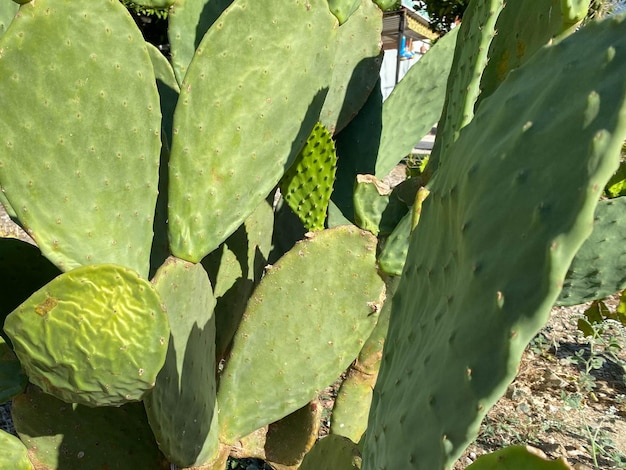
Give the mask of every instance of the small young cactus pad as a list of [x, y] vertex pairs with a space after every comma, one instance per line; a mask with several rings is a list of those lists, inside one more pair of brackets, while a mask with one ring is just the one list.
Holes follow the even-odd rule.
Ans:
[[329, 132], [321, 123], [317, 123], [295, 161], [282, 178], [279, 185], [282, 194], [288, 204], [301, 220], [308, 231], [323, 230], [330, 198], [335, 177], [337, 159], [333, 140]]
[[129, 401], [138, 401], [155, 383], [156, 377], [165, 360], [169, 335], [168, 320], [159, 296], [150, 283], [130, 269], [115, 265], [94, 265], [75, 269], [59, 276], [33, 294], [6, 318], [4, 328], [29, 379], [49, 393], [69, 403], [80, 403], [89, 406], [118, 406]]

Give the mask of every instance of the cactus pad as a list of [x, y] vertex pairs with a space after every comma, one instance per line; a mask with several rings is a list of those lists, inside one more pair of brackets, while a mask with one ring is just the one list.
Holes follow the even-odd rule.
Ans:
[[270, 192], [303, 146], [318, 117], [330, 79], [337, 22], [324, 0], [271, 1], [235, 0], [206, 33], [185, 76], [174, 118], [174, 133], [170, 163], [169, 208], [170, 247], [175, 256], [196, 263], [232, 234]]
[[350, 226], [345, 226], [314, 233], [312, 237], [296, 245], [268, 271], [253, 294], [235, 337], [230, 356], [222, 373], [218, 390], [218, 401], [220, 409], [220, 438], [229, 443], [300, 408], [336, 379], [356, 357], [375, 325], [384, 297], [384, 284], [377, 273], [375, 262], [376, 239], [370, 234]]
[[542, 451], [531, 447], [521, 446], [511, 446], [492, 453], [480, 456], [477, 460], [466, 468], [466, 470], [525, 470], [529, 469], [536, 470], [574, 470], [565, 460], [561, 458], [557, 460], [549, 460]]
[[29, 379], [49, 393], [65, 401], [93, 406], [108, 405], [116, 406], [127, 402], [140, 400], [146, 392], [154, 386], [157, 374], [164, 362], [169, 334], [167, 318], [158, 295], [151, 285], [129, 269], [114, 265], [96, 265], [82, 267], [61, 275], [36, 292], [6, 318], [4, 328]]
[[[382, 12], [369, 0], [360, 0], [357, 4], [358, 8], [347, 23], [343, 24], [339, 29], [336, 36], [335, 53], [331, 83], [320, 116], [320, 120], [333, 135], [337, 133], [346, 126], [359, 111], [376, 85], [379, 78], [380, 68], [382, 61], [380, 46], [380, 41], [382, 29]], [[346, 0], [340, 1], [346, 4]]]
[[411, 68], [394, 89], [383, 105], [382, 128], [375, 172], [377, 178], [383, 178], [405, 157], [410, 153], [417, 142], [430, 131], [432, 127], [440, 118], [444, 104], [447, 80], [451, 69], [458, 33], [461, 28], [455, 28], [442, 38]]
[[149, 421], [160, 448], [172, 463], [182, 467], [199, 466], [216, 457], [218, 453], [215, 366], [215, 323], [213, 312], [215, 301], [207, 274], [200, 264], [193, 264], [170, 257], [157, 272], [152, 282], [162, 298], [167, 310], [171, 332], [165, 364], [157, 376], [155, 387], [144, 399]]
[[436, 169], [440, 160], [446, 158], [450, 147], [457, 138], [461, 129], [471, 121], [474, 115], [474, 106], [480, 94], [480, 83], [482, 74], [488, 62], [488, 53], [491, 42], [496, 33], [495, 27], [496, 21], [504, 7], [504, 0], [474, 0], [469, 4], [459, 29], [457, 40], [458, 45], [455, 49], [451, 73], [447, 85], [446, 98], [429, 164], [431, 170]]
[[322, 404], [315, 400], [280, 420], [269, 425], [264, 446], [266, 460], [274, 465], [298, 467], [307, 452], [309, 452], [315, 443], [321, 426]]
[[356, 444], [346, 437], [331, 434], [319, 440], [313, 448], [305, 457], [299, 470], [360, 470], [362, 461], [360, 453]]
[[[621, 143], [626, 136], [626, 18], [622, 17], [591, 24], [555, 45], [538, 51], [526, 64], [510, 74], [493, 95], [480, 106], [472, 122], [463, 131], [432, 180], [430, 196], [425, 202], [420, 223], [412, 234], [407, 261], [396, 295], [380, 373], [375, 390], [364, 453], [364, 468], [441, 469], [451, 465], [477, 433], [482, 419], [515, 375], [524, 348], [547, 320], [573, 257], [591, 231], [595, 207], [605, 183], [618, 166]], [[559, 109], [558, 116], [544, 113], [544, 109]]]
[[36, 290], [43, 286], [61, 273], [52, 263], [42, 256], [40, 250], [35, 246], [15, 238], [0, 238], [0, 278], [2, 282], [2, 292], [0, 296], [0, 323], [4, 323], [4, 318], [22, 303]]
[[169, 11], [168, 20], [168, 37], [171, 47], [171, 59], [177, 82], [182, 83], [193, 56], [204, 35], [213, 23], [234, 0], [186, 0], [174, 2]]
[[361, 0], [328, 0], [329, 9], [337, 18], [340, 24], [345, 23], [350, 17], [359, 7]]
[[36, 387], [30, 386], [27, 392], [13, 399], [12, 414], [17, 432], [27, 448], [35, 468], [44, 470], [53, 469], [75, 470], [96, 469], [164, 469], [162, 456], [157, 447], [148, 424], [143, 407], [140, 403], [133, 403], [118, 407], [108, 407], [92, 408], [63, 402], [43, 392]]
[[310, 231], [323, 230], [334, 181], [337, 161], [334, 143], [329, 132], [321, 123], [317, 123], [295, 161], [280, 181], [279, 186], [285, 200], [294, 212], [302, 221], [306, 229]]
[[152, 236], [152, 222], [157, 194], [161, 117], [153, 69], [141, 34], [123, 5], [118, 0], [106, 0], [84, 4], [59, 0], [38, 0], [22, 6], [17, 16], [0, 40], [1, 59], [0, 64], [0, 136], [0, 185], [21, 223], [37, 243], [46, 257], [64, 271], [86, 264], [113, 263], [127, 266], [147, 277]]
[[33, 470], [33, 466], [28, 456], [28, 450], [24, 444], [16, 437], [3, 430], [0, 430], [0, 447], [3, 451], [0, 455], [0, 468], [15, 470]]
[[602, 299], [626, 288], [626, 274], [624, 270], [626, 263], [626, 197], [599, 201], [595, 214], [595, 221], [593, 231], [576, 255], [569, 269], [560, 295], [556, 304], [566, 306], [579, 304], [594, 300]]
[[515, 34], [497, 34], [491, 43], [489, 53], [489, 60], [481, 79], [481, 92], [478, 99], [478, 103], [490, 95], [508, 75], [509, 72], [525, 63], [535, 52], [572, 25], [571, 20], [576, 17], [575, 22], [579, 21], [587, 14], [588, 4], [577, 11], [584, 12], [582, 17], [574, 15], [573, 18], [562, 11], [562, 7], [571, 1], [550, 0], [536, 4], [529, 2], [507, 2], [496, 22], [496, 31], [515, 31]]
[[18, 4], [11, 2], [4, 2], [0, 4], [0, 37], [4, 33], [15, 16], [19, 8]]

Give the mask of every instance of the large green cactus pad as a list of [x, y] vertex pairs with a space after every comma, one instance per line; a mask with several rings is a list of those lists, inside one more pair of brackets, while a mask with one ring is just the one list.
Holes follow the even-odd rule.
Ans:
[[152, 223], [157, 192], [161, 119], [158, 96], [152, 66], [141, 34], [125, 8], [116, 0], [80, 3], [57, 0], [39, 0], [22, 6], [18, 15], [0, 41], [2, 56], [0, 63], [0, 141], [0, 185], [21, 222], [47, 257], [64, 271], [86, 264], [113, 263], [127, 266], [147, 277], [152, 236]]
[[605, 298], [626, 288], [626, 197], [600, 201], [595, 213], [595, 221], [593, 231], [576, 255], [568, 271], [562, 290], [556, 304], [567, 306]]
[[[618, 166], [620, 145], [626, 133], [626, 22], [624, 17], [599, 24], [592, 24], [554, 46], [543, 49], [508, 78], [478, 110], [474, 119], [463, 131], [436, 174], [418, 226], [413, 233], [401, 283], [395, 295], [392, 316], [365, 444], [364, 468], [443, 469], [451, 465], [477, 433], [483, 416], [502, 394], [515, 375], [524, 348], [547, 320], [571, 261], [592, 228], [594, 210], [605, 183]], [[558, 114], [545, 113], [545, 109], [559, 109]]]
[[306, 0], [259, 2], [255, 0], [236, 0], [221, 16], [205, 35], [185, 77], [174, 118], [174, 133], [170, 163], [169, 210], [170, 245], [173, 255], [196, 263], [233, 233], [271, 191], [304, 144], [318, 117], [330, 79], [337, 22], [329, 10], [325, 0]]
[[157, 272], [152, 282], [162, 298], [167, 310], [171, 332], [166, 360], [157, 377], [155, 387], [144, 399], [149, 421], [160, 448], [172, 463], [182, 467], [199, 466], [216, 457], [218, 452], [215, 366], [215, 323], [213, 312], [215, 301], [207, 274], [200, 264], [193, 264], [170, 257]]
[[[79, 405], [65, 403], [43, 392], [36, 387], [30, 386], [27, 392], [13, 399], [12, 414], [17, 432], [28, 449], [29, 454], [37, 470], [133, 469], [157, 470], [167, 468], [163, 464], [163, 459], [157, 447], [147, 422], [143, 406], [137, 402], [118, 407], [91, 408]], [[5, 467], [11, 470], [16, 467]]]
[[283, 176], [279, 183], [280, 190], [286, 202], [301, 220], [306, 229], [310, 231], [323, 230], [326, 218], [328, 206], [335, 178], [337, 159], [334, 142], [330, 133], [323, 124], [317, 123], [313, 129], [306, 143], [287, 172]]
[[382, 178], [387, 175], [402, 158], [406, 157], [421, 138], [428, 133], [439, 119], [444, 105], [447, 81], [453, 59], [459, 28], [455, 28], [440, 40], [411, 68], [394, 89], [383, 105], [381, 138], [377, 156], [375, 173], [377, 177]]
[[28, 456], [28, 450], [24, 444], [16, 437], [0, 429], [0, 449], [2, 449], [2, 453], [0, 453], [0, 468], [15, 470], [33, 470], [33, 466]]
[[149, 283], [127, 268], [115, 265], [97, 265], [78, 268], [56, 278], [33, 294], [6, 318], [4, 329], [14, 346], [17, 355], [31, 381], [62, 400], [91, 406], [110, 405], [116, 406], [127, 402], [140, 400], [146, 392], [154, 386], [157, 374], [165, 361], [169, 334], [167, 318], [158, 295]]
[[375, 262], [376, 239], [370, 234], [349, 225], [319, 232], [295, 246], [268, 271], [253, 294], [233, 342], [232, 350], [221, 377], [218, 392], [218, 401], [220, 409], [220, 437], [226, 442], [231, 442], [285, 416], [311, 400], [322, 389], [332, 383], [355, 358], [374, 327], [384, 296], [384, 283], [377, 274]]

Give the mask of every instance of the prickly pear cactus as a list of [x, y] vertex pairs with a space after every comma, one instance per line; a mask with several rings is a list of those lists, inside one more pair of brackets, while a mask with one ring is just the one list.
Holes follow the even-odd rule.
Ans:
[[[64, 271], [86, 264], [113, 263], [127, 266], [147, 277], [149, 264], [154, 208], [157, 196], [161, 117], [158, 94], [151, 62], [142, 35], [126, 10], [118, 0], [103, 0], [79, 6], [75, 3], [61, 0], [40, 0], [22, 5], [17, 16], [0, 40], [2, 55], [0, 62], [0, 133], [3, 142], [0, 157], [0, 186], [25, 229], [37, 243], [45, 256]], [[80, 72], [67, 64], [81, 64]]]
[[95, 265], [75, 269], [56, 278], [36, 292], [5, 319], [4, 330], [12, 342], [16, 353], [31, 382], [40, 386], [47, 392], [69, 403], [79, 403], [89, 406], [117, 406], [130, 401], [138, 401], [154, 386], [157, 374], [165, 361], [169, 334], [168, 321], [159, 296], [149, 283], [129, 269], [114, 265]]
[[375, 261], [376, 238], [350, 225], [315, 233], [312, 237], [297, 244], [277, 263], [270, 268], [253, 294], [235, 337], [230, 355], [221, 376], [218, 392], [220, 415], [220, 439], [227, 443], [231, 443], [259, 428], [277, 420], [303, 406], [339, 376], [355, 358], [374, 327], [384, 300], [384, 283], [377, 273]]
[[[482, 417], [514, 377], [524, 347], [547, 320], [571, 261], [592, 228], [594, 210], [605, 183], [618, 166], [620, 145], [626, 136], [626, 18], [622, 17], [587, 27], [552, 47], [543, 49], [507, 79], [479, 109], [437, 171], [418, 226], [413, 233], [401, 283], [394, 299], [394, 309], [365, 442], [364, 468], [440, 469], [450, 466], [477, 432]], [[559, 116], [545, 114], [543, 109], [559, 109]], [[563, 88], [572, 87], [564, 99]]]

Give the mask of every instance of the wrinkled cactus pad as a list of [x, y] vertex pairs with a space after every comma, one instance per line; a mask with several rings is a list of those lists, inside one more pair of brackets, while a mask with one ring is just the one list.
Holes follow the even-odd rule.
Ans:
[[7, 317], [4, 328], [15, 348], [15, 352], [30, 380], [61, 400], [93, 406], [107, 405], [117, 406], [127, 402], [140, 400], [146, 391], [154, 386], [157, 375], [165, 360], [169, 335], [168, 320], [159, 296], [150, 283], [130, 269], [115, 265], [94, 265], [75, 269], [56, 278], [35, 293]]

